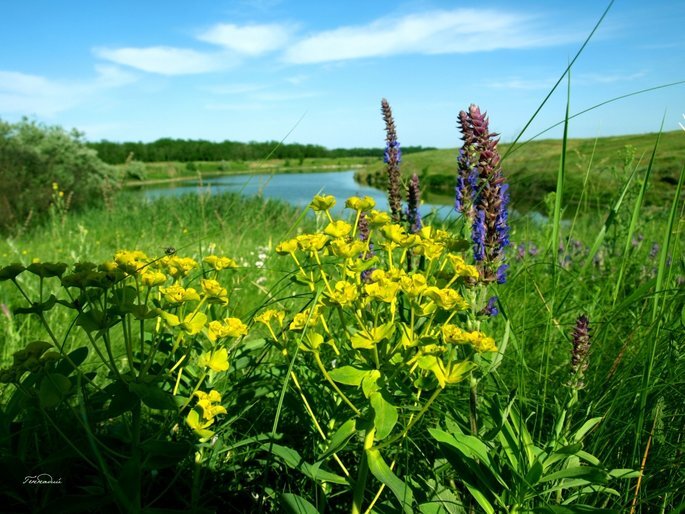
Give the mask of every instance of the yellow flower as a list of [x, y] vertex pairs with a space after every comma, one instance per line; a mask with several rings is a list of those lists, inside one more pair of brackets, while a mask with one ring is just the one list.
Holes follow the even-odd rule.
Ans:
[[424, 275], [419, 273], [415, 273], [415, 274], [407, 276], [401, 277], [399, 283], [402, 290], [409, 296], [414, 297], [421, 295], [426, 290], [427, 286], [427, 281]]
[[188, 414], [186, 418], [186, 422], [189, 427], [202, 439], [207, 439], [213, 436], [214, 432], [206, 428], [211, 426], [213, 422], [213, 418], [208, 419], [210, 420], [201, 419], [201, 414], [197, 409], [192, 409]]
[[417, 247], [416, 252], [420, 255], [424, 255], [428, 260], [434, 260], [440, 257], [444, 251], [444, 247], [440, 244], [435, 243], [431, 241], [427, 241], [423, 240]]
[[367, 248], [365, 243], [359, 240], [355, 240], [351, 242], [347, 242], [342, 239], [336, 239], [331, 241], [330, 245], [330, 249], [334, 255], [345, 258], [351, 258], [357, 256], [366, 250]]
[[208, 328], [208, 337], [211, 342], [216, 342], [217, 339], [228, 337], [239, 337], [247, 334], [247, 327], [239, 318], [226, 318], [222, 321], [215, 320], [209, 323]]
[[203, 329], [206, 324], [208, 319], [205, 313], [200, 312], [187, 314], [180, 326], [181, 328], [190, 335], [194, 335], [198, 333]]
[[335, 284], [333, 293], [327, 293], [327, 297], [331, 300], [330, 301], [343, 307], [353, 302], [357, 298], [358, 294], [357, 289], [354, 284], [344, 281], [339, 281]]
[[450, 253], [447, 257], [454, 270], [456, 276], [478, 279], [479, 275], [478, 269], [474, 266], [466, 264], [463, 258], [459, 255], [454, 254]]
[[278, 254], [285, 255], [293, 253], [297, 250], [298, 246], [298, 240], [294, 238], [283, 242], [276, 246], [275, 250]]
[[194, 288], [184, 288], [178, 284], [174, 284], [165, 288], [161, 287], [160, 290], [164, 297], [169, 303], [178, 304], [189, 301], [199, 301], [200, 297]]
[[285, 312], [274, 309], [270, 309], [265, 311], [259, 315], [254, 317], [254, 321], [261, 323], [268, 326], [272, 320], [276, 320], [279, 326], [282, 327], [285, 316]]
[[365, 285], [364, 288], [366, 293], [369, 297], [377, 299], [386, 303], [390, 303], [394, 301], [400, 286], [398, 283], [387, 280], [381, 280]]
[[216, 301], [217, 303], [228, 304], [227, 290], [217, 281], [213, 279], [201, 279], [201, 284], [204, 294], [209, 298]]
[[352, 335], [350, 339], [353, 348], [358, 349], [373, 349], [375, 345], [384, 339], [388, 339], [393, 336], [395, 329], [395, 325], [392, 323], [388, 323], [366, 330], [361, 330]]
[[174, 255], [165, 257], [162, 260], [162, 265], [166, 267], [169, 274], [176, 279], [187, 275], [190, 271], [198, 266], [198, 264], [193, 258], [181, 257]]
[[212, 390], [208, 393], [201, 391], [197, 391], [193, 394], [198, 398], [199, 401], [212, 403], [216, 403], [221, 402], [221, 395], [217, 390]]
[[229, 369], [228, 356], [228, 352], [226, 348], [222, 348], [213, 352], [206, 352], [200, 355], [198, 363], [202, 367], [207, 367], [216, 372], [226, 371]]
[[496, 352], [497, 349], [493, 338], [487, 336], [483, 333], [479, 331], [468, 332], [454, 325], [447, 324], [442, 327], [443, 338], [446, 343], [459, 344], [471, 344], [477, 352], [481, 353], [488, 352]]
[[313, 310], [307, 309], [295, 315], [292, 322], [290, 323], [289, 328], [291, 330], [303, 330], [307, 326], [311, 327], [317, 325], [319, 321], [320, 314], [317, 306]]
[[237, 268], [238, 266], [235, 260], [223, 256], [209, 255], [202, 260], [206, 263], [214, 270], [219, 271], [229, 268]]
[[346, 207], [354, 210], [361, 211], [367, 211], [375, 207], [375, 202], [370, 196], [365, 196], [362, 198], [355, 196], [346, 199]]
[[458, 292], [452, 289], [446, 288], [441, 289], [434, 286], [426, 288], [425, 295], [433, 300], [440, 308], [447, 310], [451, 310], [455, 308], [458, 310], [464, 310], [468, 308], [468, 304], [461, 296]]
[[154, 270], [145, 270], [141, 275], [141, 281], [144, 285], [148, 287], [152, 287], [166, 283], [167, 277], [164, 273]]
[[387, 224], [381, 228], [381, 232], [385, 238], [397, 244], [401, 244], [401, 242], [405, 239], [406, 235], [405, 229], [401, 226], [397, 224]]
[[115, 253], [114, 259], [119, 269], [120, 269], [130, 274], [134, 274], [140, 271], [148, 264], [149, 260], [146, 254], [141, 251], [132, 251], [120, 250]]
[[325, 244], [328, 240], [327, 236], [323, 234], [304, 234], [296, 237], [298, 245], [303, 251], [310, 251], [314, 252], [320, 250]]
[[421, 369], [432, 371], [439, 383], [441, 388], [445, 388], [447, 384], [453, 384], [462, 381], [475, 364], [469, 361], [462, 361], [457, 363], [453, 363], [447, 368], [442, 360], [433, 354], [425, 355], [418, 359], [418, 364]]
[[341, 238], [347, 236], [351, 232], [352, 228], [350, 224], [346, 222], [341, 220], [337, 220], [328, 224], [324, 229], [324, 233], [333, 237], [337, 238]]
[[373, 209], [367, 216], [367, 220], [371, 226], [379, 227], [390, 223], [391, 219], [390, 215], [384, 212], [377, 211]]
[[309, 206], [315, 211], [327, 211], [335, 205], [336, 201], [335, 197], [331, 195], [315, 195]]

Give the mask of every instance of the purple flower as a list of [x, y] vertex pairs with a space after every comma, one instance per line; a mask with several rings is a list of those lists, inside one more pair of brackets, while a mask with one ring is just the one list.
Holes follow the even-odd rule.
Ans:
[[529, 249], [528, 252], [530, 256], [537, 256], [539, 252], [538, 248], [535, 244], [531, 244]]
[[407, 189], [407, 221], [409, 225], [409, 229], [410, 233], [416, 233], [420, 231], [422, 227], [422, 222], [419, 210], [421, 193], [420, 192], [419, 177], [415, 174], [413, 174]]
[[588, 367], [588, 354], [590, 349], [591, 343], [589, 321], [587, 316], [584, 314], [577, 318], [572, 337], [572, 341], [573, 345], [571, 357], [571, 368], [572, 376], [571, 386], [577, 389], [582, 389], [584, 386], [583, 376]]
[[498, 300], [498, 296], [493, 296], [489, 298], [487, 305], [480, 311], [480, 314], [490, 316], [497, 316], [499, 312], [496, 306]]
[[485, 258], [485, 239], [486, 235], [485, 218], [485, 212], [481, 210], [476, 212], [472, 227], [472, 238], [474, 245], [474, 258], [477, 263], [482, 262]]
[[459, 125], [464, 143], [458, 159], [457, 197], [455, 205], [472, 223], [472, 238], [474, 246], [474, 259], [479, 264], [484, 280], [489, 282], [496, 280], [500, 283], [505, 283], [504, 249], [510, 245], [508, 219], [509, 192], [500, 165], [500, 158], [497, 146], [499, 141], [496, 134], [489, 131], [489, 120], [476, 105], [471, 104], [468, 112], [463, 111], [459, 112]]
[[652, 260], [656, 258], [658, 254], [660, 249], [660, 245], [658, 243], [654, 242], [650, 250], [649, 256]]
[[387, 166], [388, 188], [388, 200], [391, 212], [391, 216], [394, 222], [399, 223], [402, 215], [401, 208], [402, 201], [400, 183], [400, 170], [399, 165], [401, 161], [401, 154], [400, 145], [397, 138], [393, 116], [389, 103], [386, 99], [382, 99], [381, 104], [381, 108], [386, 128], [386, 147], [384, 157], [384, 161]]
[[517, 245], [516, 250], [516, 256], [517, 260], [522, 260], [525, 258], [526, 254], [526, 248], [525, 243], [521, 243]]

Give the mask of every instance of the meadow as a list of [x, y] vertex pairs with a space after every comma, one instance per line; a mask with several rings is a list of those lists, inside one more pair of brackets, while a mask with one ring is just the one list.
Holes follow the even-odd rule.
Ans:
[[[109, 195], [103, 205], [71, 210], [59, 183], [52, 185], [49, 216], [37, 226], [25, 226], [0, 243], [0, 296], [3, 339], [0, 435], [3, 510], [9, 512], [353, 512], [491, 513], [680, 512], [685, 510], [684, 442], [685, 407], [685, 260], [683, 256], [683, 132], [621, 139], [595, 142], [547, 141], [522, 146], [499, 165], [482, 151], [495, 143], [488, 130], [465, 148], [458, 168], [457, 150], [417, 153], [400, 161], [389, 108], [385, 185], [401, 206], [381, 213], [365, 198], [315, 197], [305, 214], [281, 203], [230, 195], [193, 195], [150, 202], [127, 191]], [[446, 223], [430, 216], [417, 220], [415, 170], [422, 185], [434, 170], [452, 169], [451, 189], [461, 176], [481, 185], [460, 198], [463, 216]], [[553, 195], [547, 187], [520, 196], [511, 174], [511, 205], [527, 202], [547, 215], [541, 220], [501, 213], [510, 168], [553, 174]], [[331, 218], [330, 206], [348, 201], [345, 219]], [[482, 229], [476, 230], [482, 197], [490, 198]], [[610, 175], [611, 187], [598, 187], [599, 176]], [[472, 162], [489, 171], [475, 178]], [[468, 123], [484, 123], [474, 110]]]

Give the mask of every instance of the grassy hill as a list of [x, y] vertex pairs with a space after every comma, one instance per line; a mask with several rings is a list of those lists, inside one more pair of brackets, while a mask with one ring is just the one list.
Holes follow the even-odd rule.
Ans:
[[[633, 170], [638, 167], [638, 181], [644, 177], [658, 134], [644, 134], [592, 139], [568, 139], [567, 144], [566, 177], [564, 204], [568, 206], [577, 206], [586, 176], [588, 184], [586, 191], [590, 194], [581, 201], [594, 205], [604, 205], [613, 199]], [[510, 184], [513, 207], [519, 210], [544, 210], [544, 198], [546, 194], [555, 190], [562, 146], [562, 140], [542, 140], [518, 145], [503, 160], [502, 166]], [[454, 193], [458, 149], [440, 149], [403, 156], [402, 169], [403, 177], [407, 178], [414, 173], [419, 175], [423, 188], [430, 194], [451, 198]], [[685, 134], [681, 131], [662, 133], [658, 147], [646, 200], [648, 205], [659, 205], [671, 198], [676, 186], [679, 173], [685, 163]], [[383, 188], [386, 180], [385, 169], [383, 163], [377, 163], [359, 172], [356, 178], [361, 182]], [[502, 144], [498, 146], [503, 157], [508, 153], [510, 145]]]

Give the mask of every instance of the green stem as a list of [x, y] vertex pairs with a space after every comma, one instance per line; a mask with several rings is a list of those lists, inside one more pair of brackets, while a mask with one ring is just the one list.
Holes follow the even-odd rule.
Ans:
[[362, 514], [362, 505], [368, 474], [367, 449], [372, 448], [375, 434], [375, 426], [366, 431], [364, 442], [364, 446], [361, 457], [359, 466], [357, 479], [355, 483], [355, 487], [353, 493], [353, 503], [352, 505], [351, 514]]
[[361, 411], [354, 406], [354, 405], [340, 389], [335, 382], [334, 382], [325, 368], [318, 352], [314, 352], [315, 361], [320, 370], [326, 379], [341, 398], [354, 412], [357, 416], [361, 416]]

